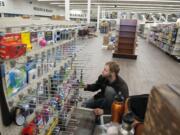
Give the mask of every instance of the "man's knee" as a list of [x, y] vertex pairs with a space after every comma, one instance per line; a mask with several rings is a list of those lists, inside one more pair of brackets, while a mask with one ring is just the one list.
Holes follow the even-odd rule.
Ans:
[[83, 107], [90, 108], [94, 108], [94, 100], [95, 99], [91, 98], [87, 100], [83, 103]]
[[115, 94], [116, 96], [116, 91], [114, 90], [115, 89], [109, 86], [107, 86], [105, 90], [105, 98], [110, 101], [114, 100]]

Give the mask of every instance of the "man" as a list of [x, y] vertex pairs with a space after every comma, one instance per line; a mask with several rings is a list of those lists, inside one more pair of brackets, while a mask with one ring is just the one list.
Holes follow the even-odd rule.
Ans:
[[95, 114], [98, 116], [104, 114], [110, 114], [111, 112], [111, 106], [113, 102], [114, 98], [117, 94], [122, 94], [126, 99], [129, 95], [129, 93], [128, 88], [126, 83], [118, 74], [120, 70], [119, 66], [116, 62], [110, 61], [105, 64], [104, 69], [101, 75], [99, 76], [97, 81], [93, 84], [89, 84], [85, 86], [84, 90], [86, 91], [90, 91], [94, 92], [99, 90], [100, 89], [101, 91], [97, 93], [94, 97], [88, 100], [84, 103], [85, 107], [94, 109]]

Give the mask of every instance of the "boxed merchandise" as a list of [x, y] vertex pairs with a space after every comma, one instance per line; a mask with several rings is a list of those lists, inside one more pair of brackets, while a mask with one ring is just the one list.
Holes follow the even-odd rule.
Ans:
[[28, 83], [30, 83], [37, 78], [37, 69], [33, 69], [29, 71], [28, 74]]
[[54, 42], [53, 35], [53, 31], [46, 31], [45, 34], [45, 39], [48, 43], [49, 44]]
[[27, 50], [27, 51], [32, 50], [32, 46], [30, 36], [30, 32], [23, 32], [22, 34], [21, 32], [21, 37], [22, 43], [26, 44]]
[[7, 34], [4, 36], [0, 37], [0, 57], [3, 59], [11, 59], [19, 57], [23, 55], [24, 53], [25, 55], [26, 49], [26, 44], [23, 44], [21, 41], [21, 35], [19, 34]]
[[58, 31], [54, 31], [54, 41], [57, 42], [61, 40], [61, 30], [56, 30]]
[[20, 67], [22, 68], [12, 68], [8, 73], [6, 76], [7, 87], [6, 94], [9, 98], [9, 96], [13, 96], [14, 95], [24, 87], [26, 83], [26, 77], [27, 79], [25, 67]]
[[37, 32], [32, 32], [31, 31], [30, 36], [31, 43], [36, 42], [38, 41], [38, 37]]
[[107, 35], [104, 35], [103, 40], [103, 45], [107, 46], [109, 43], [109, 34], [105, 34]]

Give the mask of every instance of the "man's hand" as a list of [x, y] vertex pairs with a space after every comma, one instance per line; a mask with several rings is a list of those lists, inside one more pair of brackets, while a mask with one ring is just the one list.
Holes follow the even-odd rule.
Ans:
[[83, 85], [82, 88], [84, 88], [85, 92], [87, 89], [87, 85]]
[[98, 108], [94, 109], [94, 111], [95, 115], [99, 116], [103, 114], [104, 114], [104, 113], [103, 109]]

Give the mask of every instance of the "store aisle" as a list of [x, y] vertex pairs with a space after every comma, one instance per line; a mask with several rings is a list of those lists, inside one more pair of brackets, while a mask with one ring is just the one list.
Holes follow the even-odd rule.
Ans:
[[153, 86], [156, 85], [167, 83], [174, 83], [179, 84], [180, 80], [180, 64], [160, 50], [154, 46], [149, 44], [147, 41], [141, 38], [138, 38], [138, 43], [137, 52], [138, 56], [137, 60], [123, 59], [112, 58], [112, 54], [110, 50], [108, 50], [102, 49], [102, 39], [103, 35], [99, 35], [99, 37], [86, 40], [82, 41], [85, 46], [83, 55], [84, 54], [89, 55], [89, 59], [87, 63], [87, 67], [94, 67], [92, 68], [84, 71], [86, 75], [85, 79], [87, 83], [91, 83], [95, 81], [102, 70], [105, 63], [110, 60], [114, 60], [118, 62], [120, 65], [121, 71], [120, 69], [120, 74], [128, 84], [130, 91], [130, 95], [149, 93]]

